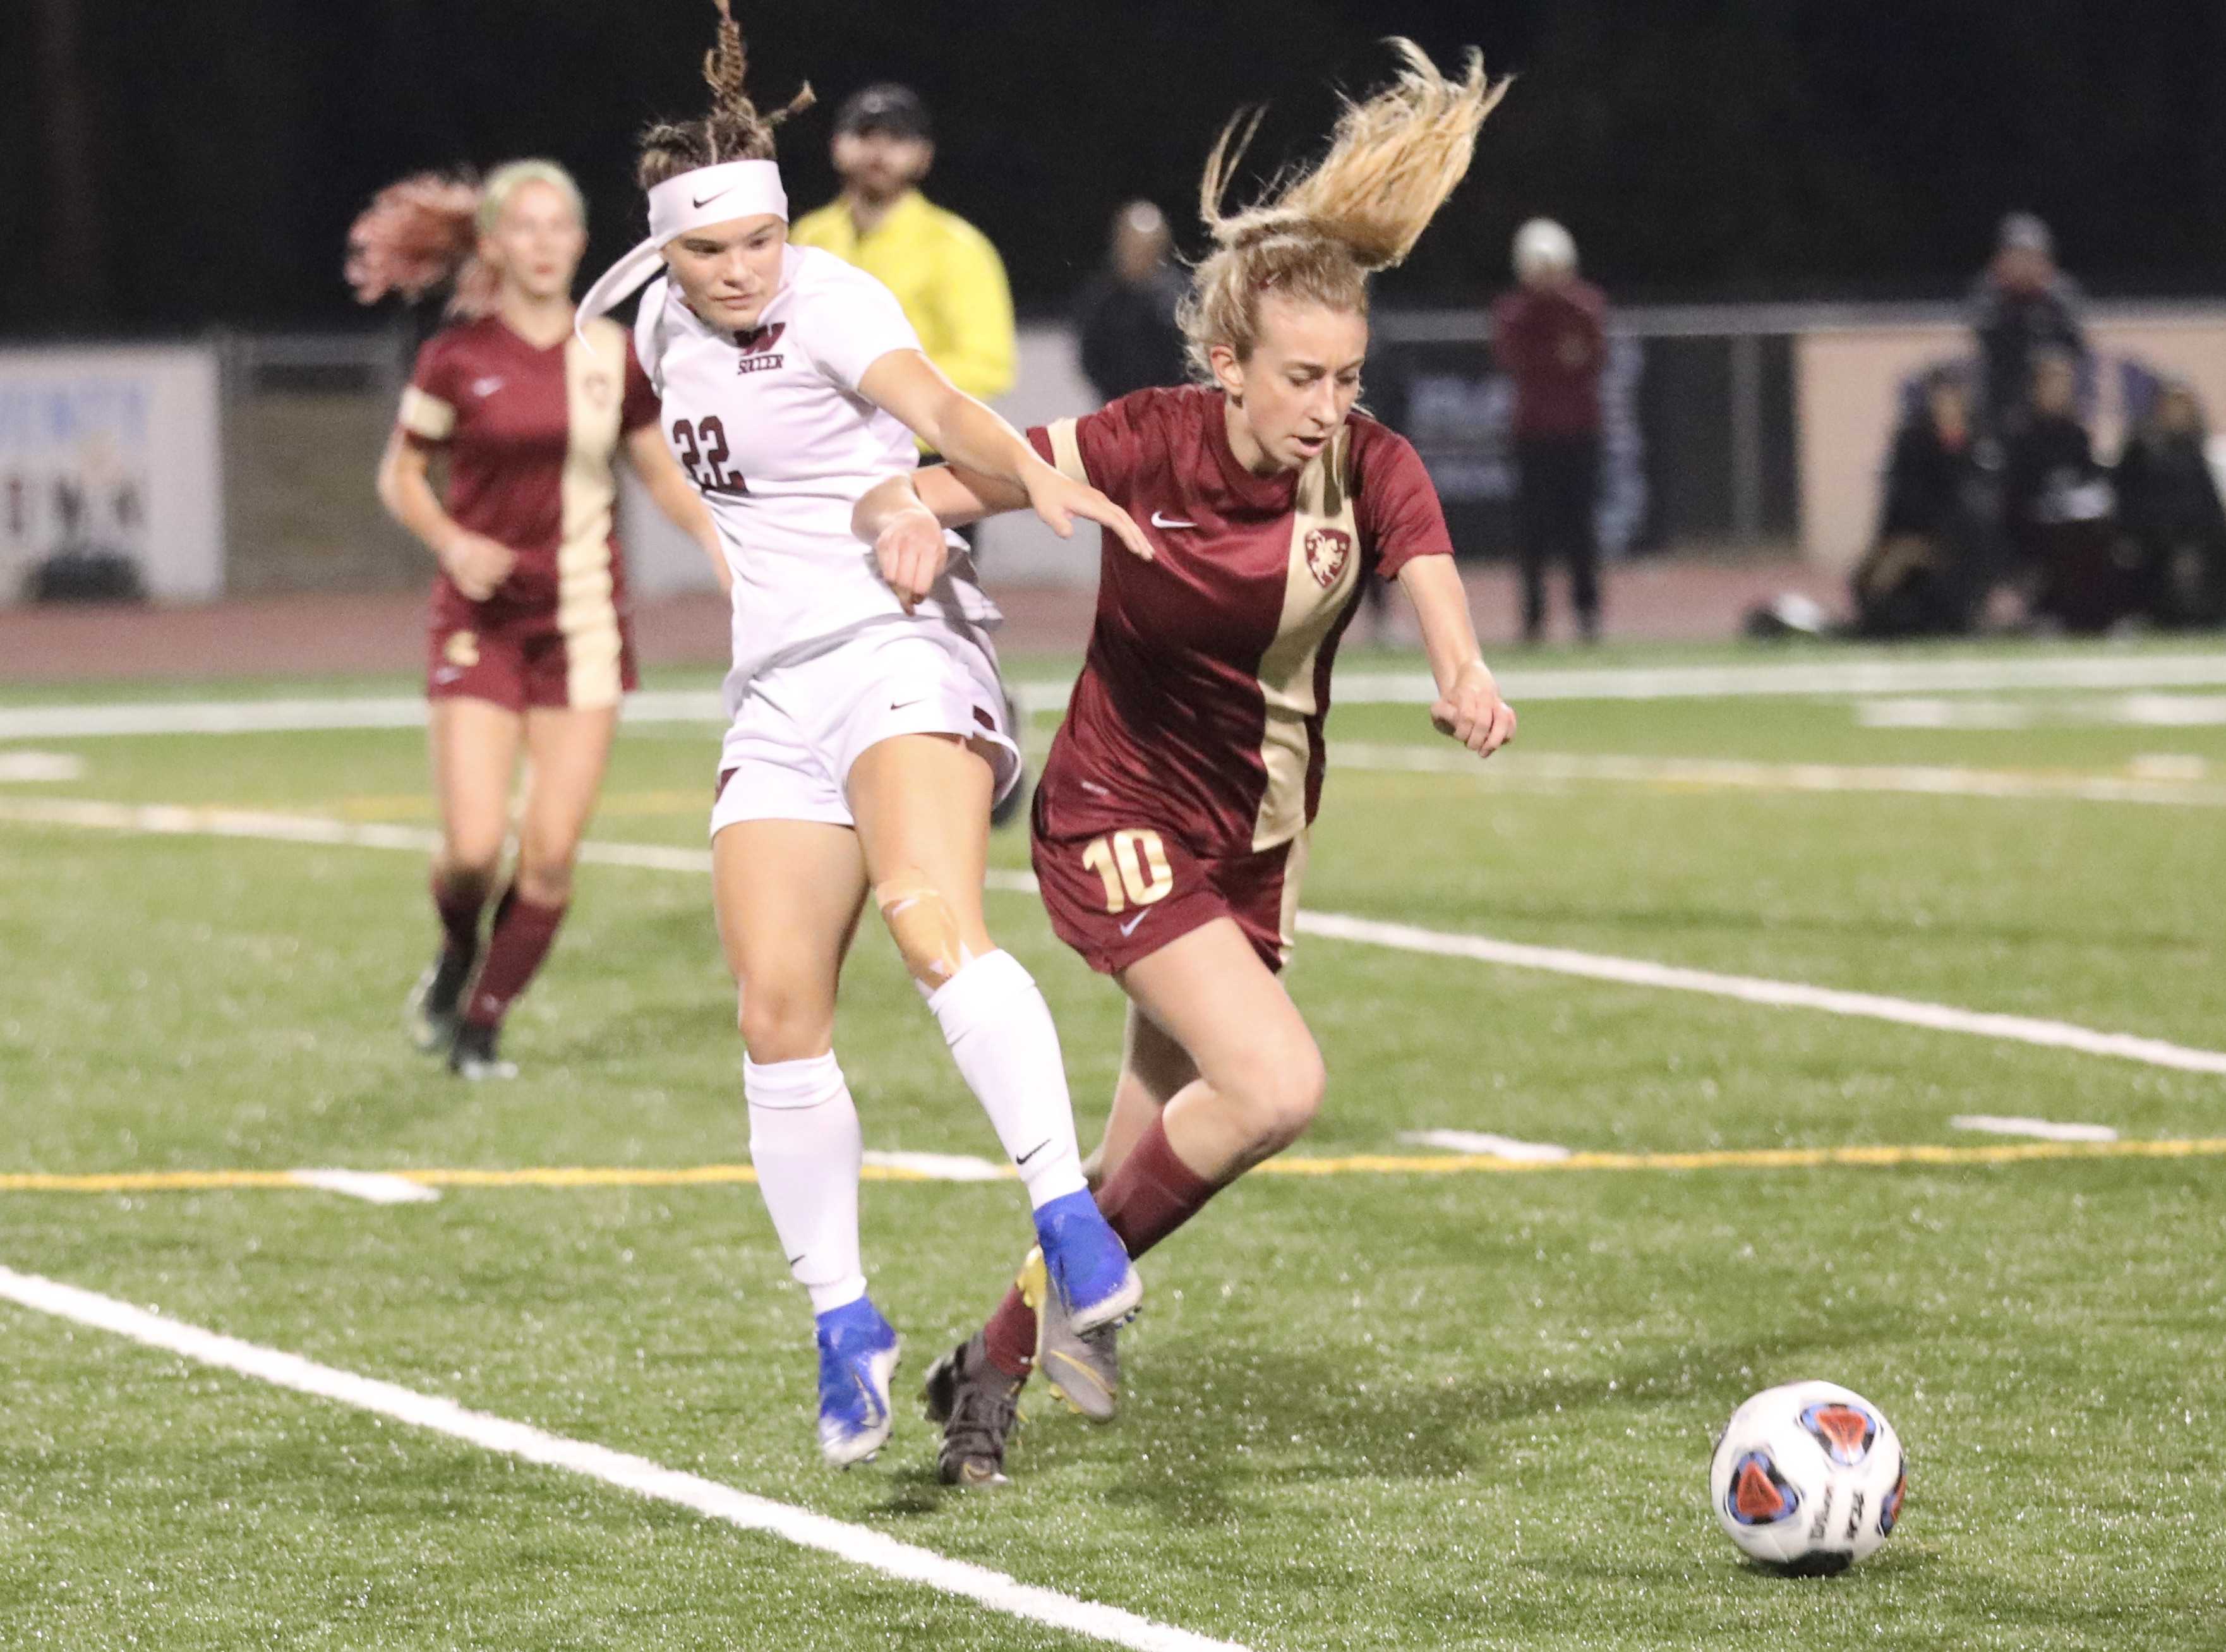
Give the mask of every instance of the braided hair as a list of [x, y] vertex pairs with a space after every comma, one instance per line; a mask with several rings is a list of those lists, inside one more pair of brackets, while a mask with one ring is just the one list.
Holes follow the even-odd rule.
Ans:
[[811, 107], [817, 99], [807, 83], [783, 109], [762, 114], [745, 92], [747, 54], [741, 32], [732, 14], [730, 0], [713, 0], [719, 14], [716, 45], [705, 55], [703, 75], [714, 95], [708, 115], [688, 122], [660, 121], [645, 129], [639, 142], [638, 182], [646, 190], [686, 172], [732, 161], [774, 158], [775, 129], [790, 117]]

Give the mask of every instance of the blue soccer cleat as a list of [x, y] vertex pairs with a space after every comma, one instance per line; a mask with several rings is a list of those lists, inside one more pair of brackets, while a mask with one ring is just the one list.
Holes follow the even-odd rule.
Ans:
[[1118, 1236], [1111, 1230], [1087, 1190], [1054, 1198], [1035, 1210], [1034, 1218], [1049, 1285], [1058, 1296], [1066, 1325], [1077, 1336], [1124, 1321], [1135, 1313], [1142, 1297], [1142, 1282]]
[[889, 1438], [893, 1424], [890, 1395], [892, 1376], [900, 1357], [900, 1337], [868, 1299], [864, 1298], [817, 1316], [817, 1341], [820, 1361], [818, 1435], [823, 1455], [830, 1465], [840, 1469], [872, 1458]]

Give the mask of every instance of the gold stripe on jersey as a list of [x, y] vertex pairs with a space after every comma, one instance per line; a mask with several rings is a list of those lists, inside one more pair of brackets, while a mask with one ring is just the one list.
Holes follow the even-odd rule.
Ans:
[[569, 444], [561, 484], [562, 524], [557, 557], [557, 626], [566, 643], [567, 703], [578, 708], [614, 706], [621, 697], [621, 635], [615, 600], [612, 543], [615, 501], [614, 454], [619, 437], [625, 378], [625, 334], [617, 323], [599, 317], [565, 343], [565, 370]]
[[412, 384], [404, 389], [397, 420], [403, 429], [426, 441], [437, 442], [446, 441], [454, 431], [456, 420], [455, 408], [448, 403], [433, 396]]
[[1279, 948], [1282, 961], [1288, 964], [1296, 943], [1296, 925], [1301, 887], [1310, 851], [1310, 829], [1302, 829], [1290, 842], [1284, 867], [1279, 918]]
[[1085, 486], [1091, 485], [1079, 448], [1076, 418], [1068, 417], [1053, 422], [1046, 427], [1054, 467], [1069, 480]]
[[[1358, 588], [1360, 561], [1355, 511], [1347, 481], [1352, 436], [1345, 427], [1328, 448], [1301, 471], [1297, 483], [1283, 605], [1275, 639], [1262, 656], [1258, 674], [1267, 713], [1261, 751], [1267, 782], [1256, 819], [1252, 847], [1256, 852], [1289, 842], [1306, 829], [1305, 794], [1310, 753], [1307, 721], [1319, 712], [1313, 679], [1320, 645]], [[1331, 569], [1326, 582], [1317, 570]]]

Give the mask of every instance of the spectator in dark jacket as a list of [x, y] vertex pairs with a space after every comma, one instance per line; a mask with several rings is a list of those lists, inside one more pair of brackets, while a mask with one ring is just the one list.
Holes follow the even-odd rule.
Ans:
[[1083, 368], [1102, 401], [1109, 403], [1137, 389], [1181, 384], [1186, 377], [1185, 341], [1174, 317], [1188, 283], [1171, 259], [1172, 241], [1167, 221], [1156, 205], [1140, 200], [1127, 204], [1116, 217], [1108, 266], [1086, 285], [1077, 300], [1075, 313]]
[[2032, 607], [2077, 632], [2100, 632], [2134, 605], [2129, 571], [2121, 560], [2114, 522], [2115, 496], [2108, 473], [2095, 460], [2089, 432], [2078, 416], [2078, 363], [2066, 353], [2046, 351], [2036, 354], [2022, 426], [2008, 444], [2004, 476], [2004, 521], [2008, 540], [2033, 591]]
[[1596, 514], [1600, 474], [1601, 380], [1606, 363], [1606, 302], [1600, 289], [1579, 278], [1574, 241], [1560, 224], [1542, 218], [1524, 224], [1515, 238], [1513, 263], [1521, 286], [1499, 298], [1492, 310], [1494, 362], [1514, 384], [1513, 439], [1517, 476], [1517, 534], [1524, 589], [1524, 635], [1534, 643], [1544, 633], [1546, 563], [1557, 554], [1568, 561], [1571, 605], [1584, 639], [1596, 640], [1600, 626]]
[[2054, 351], [2074, 361], [2080, 399], [2084, 400], [2091, 377], [2091, 361], [2081, 318], [2083, 296], [2076, 283], [2056, 266], [2051, 234], [2045, 222], [2031, 213], [2014, 213], [2003, 219], [1996, 252], [1973, 290], [1971, 320], [1983, 368], [1978, 410], [1982, 430], [2006, 442], [2015, 437], [2030, 407], [2033, 365], [2039, 353]]
[[2226, 515], [2210, 467], [2202, 410], [2190, 386], [2175, 381], [2163, 385], [2153, 410], [2127, 442], [2115, 470], [2120, 525], [2138, 560], [2144, 607], [2160, 623], [2169, 625], [2215, 624], [2226, 616]]
[[1991, 480], [1980, 465], [1966, 380], [1956, 368], [1941, 368], [1927, 378], [1923, 404], [1897, 434], [1886, 474], [1885, 499], [1877, 540], [1854, 575], [1857, 632], [1872, 637], [1959, 634], [1973, 628], [1989, 582], [1988, 525], [1994, 498]]

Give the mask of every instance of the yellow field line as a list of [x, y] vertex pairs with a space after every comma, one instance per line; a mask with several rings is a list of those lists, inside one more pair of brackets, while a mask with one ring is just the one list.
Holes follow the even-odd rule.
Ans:
[[[1257, 1166], [1255, 1173], [1307, 1177], [1356, 1175], [1536, 1174], [1567, 1172], [1690, 1171], [2007, 1165], [2042, 1161], [2226, 1157], [2226, 1137], [2102, 1142], [2043, 1142], [1968, 1146], [1918, 1144], [1648, 1153], [1577, 1153], [1556, 1160], [1520, 1160], [1472, 1154], [1323, 1156], [1275, 1159]], [[382, 1172], [429, 1186], [509, 1188], [660, 1187], [753, 1183], [755, 1172], [747, 1164], [721, 1164], [680, 1167], [588, 1166], [402, 1169]], [[94, 1173], [0, 1173], [0, 1192], [114, 1193], [302, 1188], [292, 1171], [181, 1171]], [[944, 1179], [913, 1168], [868, 1165], [861, 1172], [866, 1181], [921, 1182]]]

